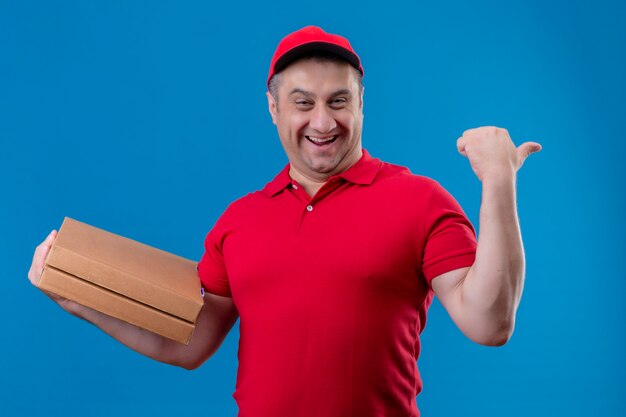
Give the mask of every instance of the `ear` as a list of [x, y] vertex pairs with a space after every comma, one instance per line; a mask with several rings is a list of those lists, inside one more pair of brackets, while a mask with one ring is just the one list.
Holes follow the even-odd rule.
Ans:
[[363, 103], [364, 91], [365, 87], [362, 87], [360, 95], [360, 102], [361, 112], [363, 109]]
[[268, 107], [272, 120], [273, 124], [277, 124], [276, 120], [277, 116], [277, 104], [270, 92], [268, 91], [266, 94], [268, 102]]

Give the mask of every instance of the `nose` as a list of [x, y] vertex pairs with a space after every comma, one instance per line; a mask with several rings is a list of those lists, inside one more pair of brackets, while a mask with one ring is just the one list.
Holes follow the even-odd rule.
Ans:
[[312, 111], [311, 118], [309, 122], [310, 127], [316, 131], [322, 134], [328, 133], [332, 131], [337, 127], [337, 123], [330, 110], [324, 106], [316, 106]]

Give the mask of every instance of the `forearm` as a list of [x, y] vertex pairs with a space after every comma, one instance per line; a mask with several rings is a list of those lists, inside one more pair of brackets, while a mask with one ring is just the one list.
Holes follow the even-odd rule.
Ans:
[[475, 263], [470, 269], [462, 285], [462, 304], [465, 317], [472, 317], [479, 327], [476, 331], [487, 340], [495, 340], [495, 344], [506, 342], [513, 331], [516, 310], [522, 294], [525, 264], [523, 247], [516, 207], [515, 182], [515, 175], [483, 179], [482, 201], [480, 211], [478, 244]]
[[112, 337], [123, 344], [141, 354], [156, 360], [162, 362], [178, 366], [186, 367], [182, 360], [184, 357], [181, 352], [186, 346], [130, 324], [87, 307], [70, 302], [60, 306], [72, 314], [93, 324]]
[[65, 310], [78, 317], [90, 322], [112, 337], [128, 347], [142, 354], [155, 360], [188, 369], [195, 369], [211, 356], [218, 348], [238, 318], [238, 313], [231, 298], [204, 293], [204, 304], [197, 318], [194, 332], [188, 345], [182, 344], [153, 333], [94, 310], [64, 299], [56, 300]]

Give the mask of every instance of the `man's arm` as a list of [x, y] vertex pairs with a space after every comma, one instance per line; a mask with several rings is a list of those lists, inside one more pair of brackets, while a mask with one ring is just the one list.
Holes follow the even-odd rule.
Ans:
[[[204, 303], [196, 323], [196, 327], [188, 346], [140, 328], [110, 316], [50, 293], [46, 292], [49, 297], [60, 305], [63, 309], [76, 316], [92, 323], [117, 340], [132, 349], [155, 360], [188, 369], [195, 369], [210, 357], [219, 347], [227, 334], [237, 320], [238, 314], [231, 298], [205, 293], [204, 298]], [[56, 235], [54, 230], [42, 244], [37, 247], [28, 276], [33, 285], [37, 285], [41, 276], [45, 260]]]
[[523, 288], [525, 269], [524, 253], [516, 206], [515, 184], [517, 172], [528, 155], [541, 149], [539, 143], [527, 142], [516, 148], [506, 130], [493, 127], [483, 127], [466, 131], [457, 143], [458, 151], [468, 158], [473, 169], [483, 185], [479, 224], [479, 235], [475, 263], [469, 268], [461, 268], [433, 278], [432, 283], [433, 290], [456, 324], [467, 337], [480, 344], [498, 346], [507, 342], [511, 336], [514, 328], [516, 311], [520, 301]]

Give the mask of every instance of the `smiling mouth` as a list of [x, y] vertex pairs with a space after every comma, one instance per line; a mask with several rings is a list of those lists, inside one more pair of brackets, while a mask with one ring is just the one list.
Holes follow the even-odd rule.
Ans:
[[318, 146], [325, 146], [330, 144], [334, 142], [338, 137], [338, 135], [336, 135], [331, 137], [325, 138], [319, 138], [311, 136], [305, 136], [306, 139], [312, 143]]

